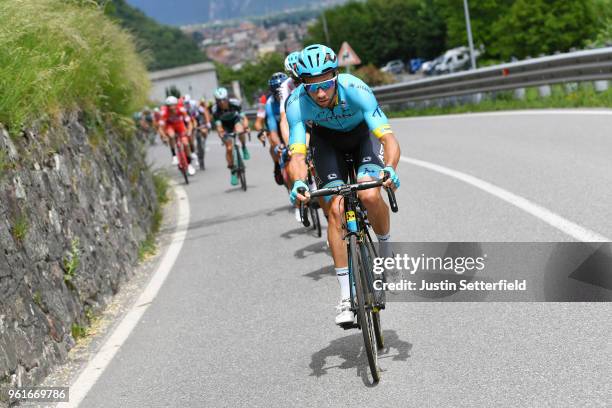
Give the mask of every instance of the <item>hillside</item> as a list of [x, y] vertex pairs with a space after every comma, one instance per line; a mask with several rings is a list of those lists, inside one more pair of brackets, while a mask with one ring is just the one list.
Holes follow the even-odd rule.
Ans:
[[146, 15], [141, 11], [129, 5], [123, 0], [112, 0], [112, 3], [107, 5], [107, 14], [117, 19], [119, 23], [137, 38], [140, 50], [146, 50], [150, 57], [147, 65], [148, 69], [152, 71], [201, 62], [207, 59], [193, 39], [187, 36], [178, 28], [161, 24]]

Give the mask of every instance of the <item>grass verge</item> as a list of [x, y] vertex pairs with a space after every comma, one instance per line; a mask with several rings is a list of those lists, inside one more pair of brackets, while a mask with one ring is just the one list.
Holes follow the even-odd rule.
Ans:
[[158, 204], [152, 216], [151, 230], [140, 244], [138, 254], [138, 258], [140, 262], [155, 254], [157, 248], [156, 243], [156, 238], [163, 220], [163, 207], [169, 200], [169, 194], [168, 194], [170, 186], [168, 176], [161, 172], [153, 172], [153, 178]]
[[16, 134], [29, 121], [59, 118], [61, 112], [75, 110], [98, 112], [108, 118], [127, 117], [146, 102], [150, 84], [145, 66], [135, 47], [132, 37], [105, 15], [103, 9], [93, 1], [75, 0], [11, 0], [2, 2], [0, 9], [0, 85], [0, 122], [7, 126], [12, 134]]

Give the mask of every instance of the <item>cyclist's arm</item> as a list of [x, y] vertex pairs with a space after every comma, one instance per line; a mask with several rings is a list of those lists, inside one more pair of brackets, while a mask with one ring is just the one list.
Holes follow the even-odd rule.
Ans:
[[288, 144], [289, 134], [289, 124], [288, 124], [286, 112], [282, 111], [281, 110], [280, 117], [280, 131], [283, 143], [286, 145]]
[[392, 131], [387, 118], [378, 103], [373, 93], [365, 83], [362, 83], [363, 86], [352, 88], [356, 95], [356, 100], [362, 111], [366, 122], [370, 130], [380, 141], [383, 146], [384, 154], [385, 166], [391, 166], [395, 169], [399, 161], [400, 155], [400, 147], [398, 142]]
[[265, 121], [266, 113], [266, 103], [262, 104], [261, 101], [258, 106], [255, 124], [254, 125], [254, 129], [259, 132], [263, 129]]
[[278, 146], [281, 142], [279, 135], [279, 131], [271, 102], [267, 102], [265, 106], [265, 114], [266, 120], [269, 136], [270, 142], [273, 146]]
[[204, 107], [203, 112], [206, 123], [207, 128], [208, 126], [212, 121], [212, 118], [209, 109], [206, 107]]
[[292, 106], [289, 106], [286, 112], [289, 125], [289, 150], [291, 155], [291, 159], [288, 164], [287, 169], [289, 178], [292, 184], [297, 180], [306, 180], [307, 176], [307, 166], [305, 162], [306, 150], [306, 128], [304, 122], [301, 117], [299, 102], [295, 101]]

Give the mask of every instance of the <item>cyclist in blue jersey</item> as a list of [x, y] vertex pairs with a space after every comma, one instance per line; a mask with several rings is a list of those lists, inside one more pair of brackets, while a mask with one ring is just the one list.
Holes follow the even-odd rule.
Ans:
[[288, 78], [283, 72], [277, 72], [272, 75], [268, 82], [270, 93], [265, 105], [265, 121], [268, 134], [268, 138], [270, 143], [270, 153], [275, 164], [274, 173], [276, 182], [280, 185], [285, 184], [281, 171], [279, 160], [279, 151], [283, 146], [280, 136], [280, 97], [280, 85]]
[[[396, 170], [400, 155], [400, 148], [386, 117], [368, 85], [352, 75], [338, 73], [337, 55], [331, 49], [323, 45], [314, 44], [302, 50], [297, 66], [297, 71], [302, 83], [290, 96], [285, 107], [290, 130], [289, 146], [292, 156], [288, 169], [289, 177], [293, 183], [290, 199], [293, 204], [298, 200], [306, 203], [309, 199], [309, 193], [299, 194], [298, 189], [302, 187], [308, 190], [306, 183], [307, 169], [305, 161], [306, 148], [306, 122], [312, 122], [310, 141], [319, 188], [346, 184], [349, 170], [344, 159], [346, 153], [352, 156], [358, 182], [376, 180], [383, 176], [383, 170], [391, 174], [384, 187], [395, 189], [399, 187], [400, 183]], [[341, 196], [334, 196], [326, 200], [328, 219], [328, 239], [341, 292], [341, 297], [335, 322], [339, 325], [352, 322], [354, 317], [350, 309], [350, 292], [346, 246], [343, 240], [342, 222], [344, 211]], [[377, 236], [382, 256], [393, 256], [388, 243], [390, 239], [390, 223], [389, 208], [383, 199], [380, 188], [360, 191], [359, 198], [368, 211], [368, 218]]]

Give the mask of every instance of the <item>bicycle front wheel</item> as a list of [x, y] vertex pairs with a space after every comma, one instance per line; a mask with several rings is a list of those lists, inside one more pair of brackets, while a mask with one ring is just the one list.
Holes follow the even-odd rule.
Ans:
[[204, 144], [206, 139], [205, 138], [198, 130], [197, 143], [197, 153], [199, 162], [200, 170], [204, 170], [205, 168], [204, 160], [205, 154], [205, 148]]
[[374, 322], [372, 314], [372, 296], [367, 289], [367, 281], [365, 277], [364, 264], [362, 261], [358, 243], [355, 235], [349, 236], [349, 254], [351, 262], [350, 265], [355, 287], [355, 300], [357, 304], [357, 312], [358, 320], [364, 339], [364, 346], [374, 384], [380, 380], [380, 374], [377, 361], [377, 348], [375, 345], [375, 337]]
[[374, 275], [373, 270], [373, 258], [376, 257], [376, 252], [373, 246], [371, 239], [367, 236], [364, 243], [360, 244], [360, 250], [362, 262], [364, 266], [363, 270], [365, 274], [368, 291], [372, 296], [373, 304], [372, 315], [373, 325], [377, 348], [379, 350], [384, 349], [384, 339], [381, 324], [381, 315], [380, 311], [384, 308], [385, 298], [385, 294], [384, 290], [375, 290], [374, 285], [375, 280], [380, 280], [385, 283], [384, 275]]
[[188, 169], [188, 161], [184, 147], [180, 147], [177, 152], [179, 163], [178, 165], [179, 169], [183, 175], [185, 182], [185, 184], [189, 184], [187, 169]]
[[313, 229], [315, 230], [317, 237], [321, 238], [322, 234], [321, 224], [320, 220], [317, 206], [313, 205], [309, 205], [309, 209], [313, 225]]
[[243, 160], [241, 155], [236, 144], [235, 146], [235, 151], [236, 169], [240, 184], [241, 184], [241, 188], [245, 191], [247, 190], [246, 177], [245, 172], [245, 168]]

